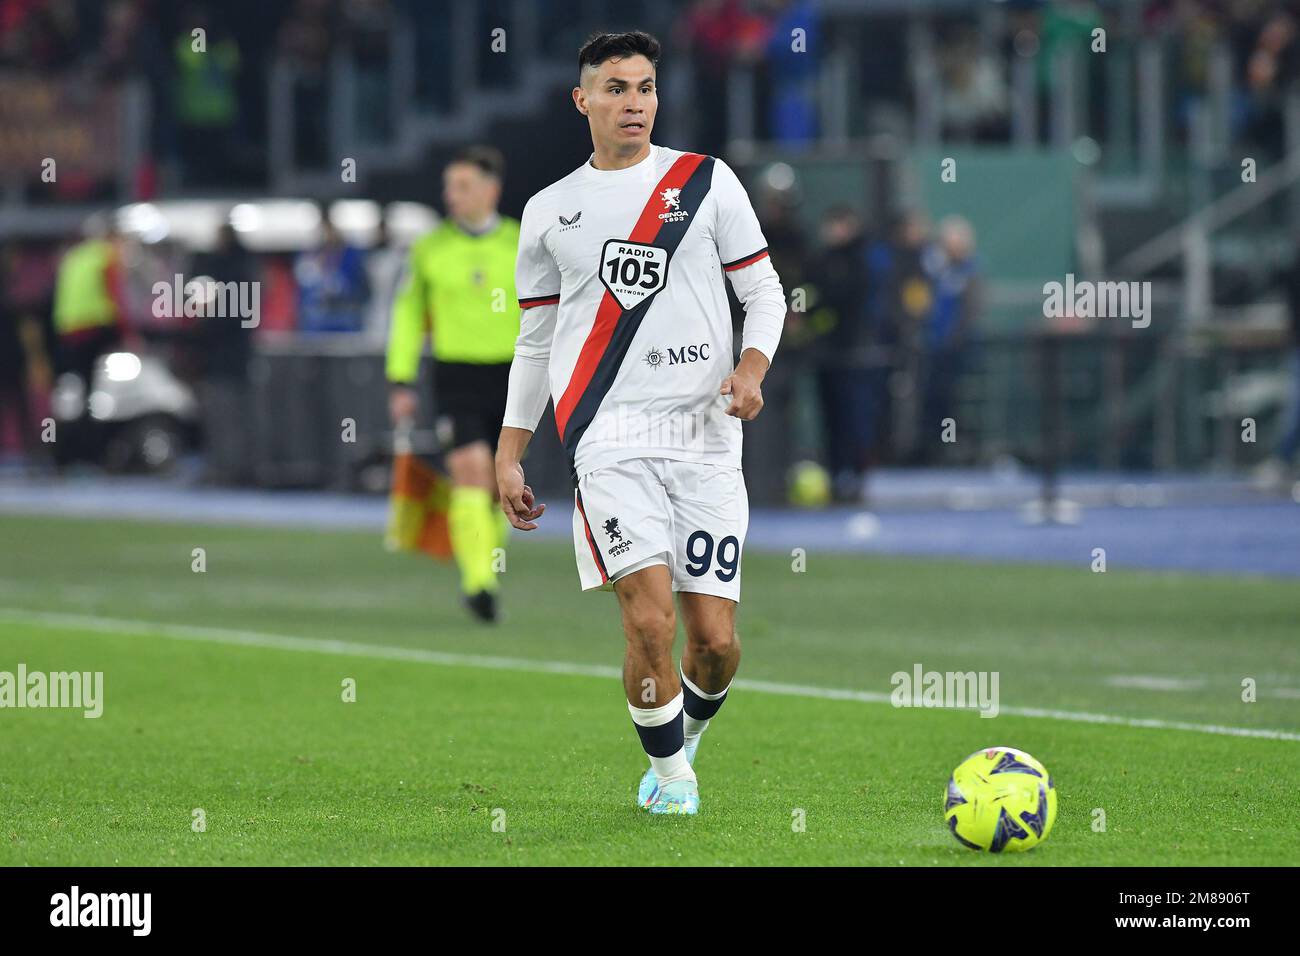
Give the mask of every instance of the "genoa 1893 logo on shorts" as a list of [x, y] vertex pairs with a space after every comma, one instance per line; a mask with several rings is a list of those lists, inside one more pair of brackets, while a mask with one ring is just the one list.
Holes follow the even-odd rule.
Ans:
[[604, 522], [603, 529], [613, 546], [608, 549], [608, 554], [615, 557], [624, 553], [632, 547], [633, 543], [630, 539], [625, 539], [619, 525], [619, 519], [614, 516]]

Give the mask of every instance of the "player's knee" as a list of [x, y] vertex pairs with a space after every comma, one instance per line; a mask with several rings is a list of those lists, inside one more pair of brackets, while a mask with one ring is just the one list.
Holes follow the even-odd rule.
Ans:
[[726, 626], [716, 626], [688, 630], [687, 639], [692, 655], [697, 658], [704, 657], [726, 658], [733, 654], [739, 642], [734, 627]]
[[671, 649], [676, 629], [675, 613], [671, 605], [664, 607], [654, 603], [646, 602], [627, 608], [624, 613], [625, 630], [629, 641], [634, 641], [648, 650]]

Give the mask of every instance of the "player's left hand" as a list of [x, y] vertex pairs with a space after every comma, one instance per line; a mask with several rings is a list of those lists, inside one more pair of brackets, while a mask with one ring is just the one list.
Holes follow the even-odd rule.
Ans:
[[737, 368], [722, 384], [719, 394], [732, 396], [732, 401], [726, 411], [727, 415], [747, 420], [755, 419], [763, 407], [764, 403], [758, 378]]

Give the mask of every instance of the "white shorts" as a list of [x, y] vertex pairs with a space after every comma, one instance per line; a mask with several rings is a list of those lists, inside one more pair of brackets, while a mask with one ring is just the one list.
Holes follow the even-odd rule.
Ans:
[[636, 458], [610, 465], [580, 477], [576, 491], [573, 525], [577, 563], [582, 589], [609, 589], [620, 577], [653, 564], [663, 564], [671, 569], [673, 590], [707, 593], [739, 602], [741, 578], [741, 558], [750, 512], [742, 472], [736, 467], [658, 458]]

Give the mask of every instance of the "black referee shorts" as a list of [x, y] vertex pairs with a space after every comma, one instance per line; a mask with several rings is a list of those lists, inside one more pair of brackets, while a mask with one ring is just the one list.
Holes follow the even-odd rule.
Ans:
[[479, 441], [486, 441], [495, 453], [505, 410], [510, 362], [489, 364], [437, 362], [434, 367], [434, 395], [437, 435], [444, 448], [451, 450]]

